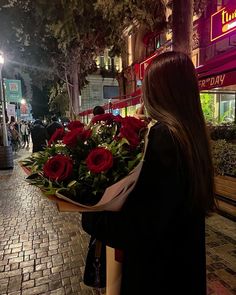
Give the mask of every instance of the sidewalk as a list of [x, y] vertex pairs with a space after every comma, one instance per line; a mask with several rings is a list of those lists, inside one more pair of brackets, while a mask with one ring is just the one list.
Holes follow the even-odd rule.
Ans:
[[[82, 282], [83, 273], [88, 241], [88, 235], [81, 229], [80, 213], [63, 213], [58, 211], [56, 205], [45, 197], [36, 187], [28, 185], [24, 180], [25, 174], [17, 163], [20, 158], [29, 155], [29, 151], [21, 150], [15, 160], [15, 167], [13, 171], [0, 171], [0, 291], [0, 295], [8, 294], [15, 295], [53, 294], [61, 295], [68, 294], [72, 295], [79, 294], [100, 294], [96, 290], [86, 287]], [[236, 270], [236, 223], [216, 214], [208, 219], [206, 232], [207, 244], [207, 264], [209, 295], [231, 295], [236, 294], [236, 284], [235, 280]]]
[[82, 278], [89, 236], [81, 229], [81, 213], [62, 213], [57, 210], [56, 204], [44, 197], [40, 190], [33, 186], [31, 186], [24, 181], [25, 174], [21, 168], [17, 163], [19, 159], [30, 154], [29, 151], [21, 150], [15, 158], [15, 166], [13, 171], [0, 171], [0, 185], [1, 189], [0, 194], [0, 294], [22, 295], [45, 294], [53, 294], [57, 295], [68, 294], [100, 294], [82, 284]]

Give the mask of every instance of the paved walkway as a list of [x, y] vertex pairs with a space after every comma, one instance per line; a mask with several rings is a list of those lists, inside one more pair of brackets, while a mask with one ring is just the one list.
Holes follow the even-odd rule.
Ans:
[[[12, 171], [0, 171], [0, 294], [22, 295], [45, 294], [55, 294], [59, 295], [66, 294], [98, 294], [100, 293], [85, 286], [82, 282], [82, 277], [87, 249], [88, 241], [88, 235], [82, 230], [80, 221], [81, 217], [81, 213], [62, 213], [57, 210], [56, 204], [46, 198], [42, 194], [36, 187], [28, 185], [24, 180], [25, 175], [23, 171], [17, 164], [17, 158], [15, 161], [15, 169]], [[22, 150], [20, 153], [22, 157]]]
[[[15, 295], [52, 294], [99, 294], [99, 290], [93, 290], [82, 283], [82, 278], [88, 242], [88, 237], [82, 230], [80, 221], [81, 213], [66, 213], [58, 212], [56, 205], [45, 197], [36, 187], [30, 186], [24, 181], [25, 174], [18, 164], [16, 158], [14, 171], [0, 171], [0, 295], [10, 294]], [[218, 215], [213, 215], [207, 222], [207, 263], [209, 295], [231, 295], [236, 294], [236, 284], [234, 278], [236, 274], [236, 228], [235, 223]], [[28, 154], [21, 151], [20, 156]]]

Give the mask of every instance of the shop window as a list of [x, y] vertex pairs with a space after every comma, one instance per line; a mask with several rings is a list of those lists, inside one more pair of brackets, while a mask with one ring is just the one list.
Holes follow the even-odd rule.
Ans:
[[211, 91], [207, 92], [201, 92], [200, 96], [202, 108], [206, 121], [214, 124], [221, 123], [231, 123], [235, 122], [235, 105], [236, 95], [235, 93], [231, 93], [215, 91]]
[[215, 113], [215, 109], [214, 98], [215, 94], [211, 93], [204, 92], [200, 93], [201, 104], [203, 112], [206, 122], [216, 123], [217, 119]]
[[235, 120], [235, 94], [220, 94], [219, 103], [219, 121], [222, 122], [234, 122]]

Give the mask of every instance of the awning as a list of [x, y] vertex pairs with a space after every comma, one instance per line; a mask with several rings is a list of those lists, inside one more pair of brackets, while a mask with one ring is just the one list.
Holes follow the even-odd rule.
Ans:
[[139, 79], [142, 80], [143, 80], [147, 67], [152, 63], [155, 58], [156, 57], [162, 53], [163, 53], [170, 50], [172, 45], [171, 41], [169, 40], [164, 43], [166, 44], [164, 44], [151, 55], [145, 59], [141, 62], [139, 64]]
[[[218, 87], [222, 87], [236, 84], [236, 49], [231, 51], [213, 58], [205, 63], [206, 64], [195, 69], [198, 75], [199, 85], [200, 90], [206, 90]], [[138, 104], [140, 103], [141, 93], [141, 89], [137, 89], [135, 92], [120, 99], [112, 102], [110, 106], [108, 103], [103, 106], [105, 109], [109, 109], [112, 105], [112, 109], [118, 108], [122, 108]], [[144, 74], [147, 67], [160, 52], [158, 51], [145, 60], [139, 64], [135, 64], [135, 74], [138, 75], [139, 73], [139, 78], [143, 79]], [[90, 109], [80, 113], [81, 117], [92, 113], [92, 109]]]
[[205, 90], [214, 88], [218, 87], [222, 87], [236, 84], [236, 50], [234, 49], [233, 51], [226, 53], [208, 61], [205, 65], [196, 69], [198, 75], [199, 83], [200, 90]]
[[[105, 110], [112, 109], [119, 109], [131, 106], [134, 106], [140, 103], [141, 95], [142, 95], [141, 90], [140, 88], [133, 92], [132, 94], [128, 95], [122, 99], [114, 101], [112, 101], [109, 103], [104, 104], [103, 107]], [[78, 114], [81, 116], [85, 116], [93, 113], [93, 109], [88, 109]]]

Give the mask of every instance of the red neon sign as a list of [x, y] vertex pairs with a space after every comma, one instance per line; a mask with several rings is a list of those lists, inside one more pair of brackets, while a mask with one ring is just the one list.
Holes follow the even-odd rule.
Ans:
[[211, 15], [211, 41], [214, 41], [236, 30], [236, 8], [234, 8], [234, 9], [225, 7]]

